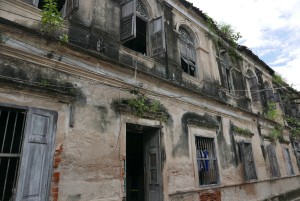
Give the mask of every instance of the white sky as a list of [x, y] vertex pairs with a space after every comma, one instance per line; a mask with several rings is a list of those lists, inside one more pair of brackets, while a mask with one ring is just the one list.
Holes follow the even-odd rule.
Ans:
[[289, 84], [292, 84], [294, 88], [300, 90], [300, 0], [225, 0], [189, 0], [195, 6], [218, 22], [225, 22], [232, 25], [236, 31], [240, 32], [243, 37], [239, 42], [240, 44], [245, 45], [249, 48], [271, 67], [285, 78]]

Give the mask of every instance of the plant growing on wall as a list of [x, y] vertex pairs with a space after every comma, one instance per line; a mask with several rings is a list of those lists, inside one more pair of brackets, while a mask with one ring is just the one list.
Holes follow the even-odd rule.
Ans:
[[247, 137], [252, 137], [254, 134], [248, 129], [241, 128], [236, 126], [233, 126], [233, 130], [235, 134], [236, 133]]
[[283, 133], [282, 135], [283, 129], [281, 126], [276, 126], [270, 131], [269, 136], [269, 137], [272, 142], [276, 142], [276, 140], [283, 139]]
[[139, 94], [135, 96], [137, 97], [136, 98], [126, 99], [118, 99], [113, 101], [112, 105], [119, 110], [123, 110], [124, 111], [132, 114], [136, 116], [150, 119], [154, 119], [162, 121], [166, 121], [169, 117], [169, 115], [166, 110], [160, 102], [156, 100], [150, 99], [144, 96], [144, 95]]
[[41, 23], [41, 32], [49, 36], [50, 36], [54, 37], [58, 35], [59, 39], [63, 42], [68, 42], [68, 35], [63, 33], [62, 34], [63, 17], [62, 19], [61, 14], [57, 9], [57, 4], [55, 0], [44, 0], [45, 5], [44, 3], [42, 14]]
[[267, 109], [265, 115], [266, 117], [272, 120], [276, 120], [274, 119], [278, 118], [279, 115], [277, 110], [276, 107], [276, 103], [268, 102], [267, 105]]
[[209, 31], [210, 32], [205, 35], [209, 38], [212, 39], [217, 46], [221, 49], [225, 49], [229, 54], [230, 55], [237, 59], [240, 59], [241, 57], [237, 52], [238, 46], [239, 46], [237, 42], [242, 37], [240, 33], [241, 32], [236, 32], [232, 26], [233, 25], [228, 24], [224, 22], [218, 23], [206, 14], [204, 14], [208, 25]]
[[283, 86], [287, 85], [285, 78], [281, 77], [283, 76], [277, 73], [274, 73], [273, 76], [273, 82], [279, 85]]

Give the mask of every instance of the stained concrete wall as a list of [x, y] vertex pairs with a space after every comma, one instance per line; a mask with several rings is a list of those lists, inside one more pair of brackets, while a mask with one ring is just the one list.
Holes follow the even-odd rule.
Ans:
[[[291, 149], [291, 145], [283, 145], [277, 142], [276, 150], [282, 178], [274, 180], [269, 173], [268, 158], [264, 157], [261, 147], [262, 140], [257, 127], [262, 123], [262, 135], [267, 136], [273, 124], [268, 119], [260, 123], [257, 115], [191, 90], [184, 85], [164, 80], [166, 72], [161, 69], [157, 61], [117, 46], [119, 21], [115, 19], [112, 24], [108, 19], [118, 18], [119, 8], [116, 1], [87, 1], [83, 4], [80, 0], [80, 11], [71, 18], [87, 27], [94, 27], [108, 33], [115, 41], [109, 47], [118, 58], [113, 61], [108, 59], [105, 54], [87, 52], [68, 46], [63, 46], [55, 43], [49, 44], [42, 40], [28, 35], [18, 35], [1, 25], [9, 39], [5, 44], [1, 44], [0, 71], [1, 75], [10, 78], [9, 80], [2, 79], [0, 90], [0, 102], [56, 110], [59, 114], [56, 144], [63, 147], [60, 164], [56, 171], [61, 172], [58, 184], [58, 200], [79, 201], [92, 200], [96, 201], [121, 200], [125, 196], [124, 187], [124, 160], [126, 156], [125, 138], [126, 134], [126, 123], [133, 123], [151, 126], [162, 126], [162, 143], [164, 159], [162, 171], [163, 178], [164, 200], [198, 200], [205, 195], [218, 196], [225, 200], [240, 200], [245, 197], [250, 200], [261, 200], [299, 188], [298, 178], [299, 172], [296, 166], [296, 157], [291, 153], [295, 176], [288, 176], [282, 152], [282, 147], [287, 147]], [[205, 36], [205, 31], [196, 23], [189, 23], [178, 9], [165, 9], [167, 30], [171, 31], [182, 25], [190, 26], [198, 40], [197, 55], [200, 68], [199, 79], [190, 79], [201, 88], [201, 80], [213, 82], [220, 80], [213, 44]], [[130, 93], [136, 83], [143, 83], [140, 91], [150, 98], [158, 100], [167, 109], [171, 119], [165, 123], [154, 120], [139, 118], [133, 115], [120, 113], [111, 106], [114, 99], [136, 97]], [[195, 134], [215, 138], [220, 178], [220, 183], [212, 187], [199, 187], [195, 158], [194, 139]], [[231, 125], [250, 130], [254, 135], [250, 138], [235, 136], [235, 141], [246, 140], [252, 143], [258, 181], [244, 182], [242, 162], [233, 148], [236, 143], [232, 139]], [[149, 5], [153, 18], [162, 15], [162, 7], [152, 0]], [[178, 45], [173, 45], [169, 55], [171, 61], [178, 64]], [[176, 43], [176, 32], [168, 37], [169, 43]], [[133, 59], [138, 61], [138, 71], [135, 77]], [[212, 128], [207, 128], [207, 122], [216, 125]], [[69, 122], [74, 117], [74, 126], [70, 127]], [[63, 86], [62, 91], [50, 86]], [[19, 78], [24, 82], [17, 82], [11, 78]], [[45, 57], [53, 50], [52, 57]], [[76, 108], [73, 115], [70, 107]], [[40, 83], [32, 87], [31, 83]], [[156, 77], [151, 76], [158, 71]], [[121, 64], [127, 62], [127, 66]], [[194, 120], [190, 124], [188, 120]]]

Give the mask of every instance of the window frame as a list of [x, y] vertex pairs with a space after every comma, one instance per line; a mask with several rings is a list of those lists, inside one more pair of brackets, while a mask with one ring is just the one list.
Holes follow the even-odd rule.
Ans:
[[[178, 30], [179, 36], [178, 34], [178, 39], [180, 58], [180, 65], [183, 72], [193, 77], [198, 78], [198, 69], [196, 64], [197, 62], [197, 57], [195, 45], [195, 38], [192, 37], [189, 30], [183, 26], [181, 25]], [[183, 30], [190, 39], [190, 41], [186, 41], [181, 38], [181, 34], [180, 30]], [[183, 62], [186, 64], [187, 68], [187, 72], [183, 70]], [[185, 52], [183, 50], [184, 48]]]
[[[218, 157], [216, 145], [216, 138], [212, 136], [208, 136], [195, 134], [192, 136], [194, 136], [192, 140], [193, 146], [194, 155], [193, 156], [195, 163], [194, 161], [195, 171], [195, 181], [197, 186], [201, 188], [209, 187], [213, 186], [220, 185], [220, 174], [219, 170]], [[199, 172], [200, 172], [198, 167], [199, 167], [198, 159], [197, 148], [196, 142], [197, 138], [203, 138], [207, 140], [211, 140], [212, 141], [210, 146], [213, 150], [214, 154], [214, 158], [209, 158], [209, 160], [205, 159], [203, 159], [204, 162], [209, 161], [209, 163], [205, 163], [205, 165], [210, 165], [212, 164], [211, 161], [213, 162], [214, 166], [216, 180], [215, 183], [211, 184], [201, 184]], [[208, 167], [210, 166], [205, 166]]]
[[300, 143], [297, 141], [292, 141], [292, 144], [295, 157], [297, 161], [297, 164], [299, 170], [300, 168]]
[[287, 175], [290, 176], [295, 174], [294, 167], [293, 169], [293, 164], [291, 158], [290, 151], [288, 147], [283, 147], [283, 154], [287, 170]]
[[[269, 159], [269, 166], [272, 179], [273, 178], [280, 178], [281, 176], [280, 166], [279, 165], [277, 156], [276, 151], [276, 146], [274, 144], [270, 144], [266, 146], [267, 150], [267, 154]], [[274, 153], [271, 153], [272, 152]]]
[[[250, 182], [252, 180], [256, 180], [258, 179], [257, 174], [256, 166], [253, 153], [253, 149], [252, 144], [251, 142], [241, 141], [238, 144], [240, 151], [242, 161], [243, 165], [244, 177], [246, 182]], [[246, 162], [245, 158], [246, 152], [245, 154], [246, 149], [245, 145], [250, 146], [250, 148], [248, 150], [250, 151], [250, 155], [252, 162], [252, 166], [250, 171], [249, 167], [249, 164], [248, 159]], [[252, 169], [252, 172], [248, 172], [251, 171]], [[252, 176], [251, 178], [249, 177]]]

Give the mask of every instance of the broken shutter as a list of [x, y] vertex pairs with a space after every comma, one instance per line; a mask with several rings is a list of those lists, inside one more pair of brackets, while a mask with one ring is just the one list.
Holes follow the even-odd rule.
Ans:
[[273, 144], [271, 144], [267, 146], [267, 150], [269, 158], [270, 165], [272, 177], [279, 177], [281, 176], [278, 163], [276, 155], [275, 148]]
[[151, 22], [150, 23], [150, 30], [151, 48], [152, 56], [155, 56], [165, 52], [166, 47], [165, 44], [165, 37], [164, 26], [164, 22], [163, 17], [160, 17], [155, 19]]
[[157, 132], [151, 133], [146, 134], [146, 148], [145, 155], [146, 161], [145, 159], [146, 165], [146, 201], [162, 201], [162, 182], [161, 165], [160, 144], [160, 134], [158, 130]]
[[125, 42], [132, 39], [136, 37], [136, 0], [130, 0], [128, 1], [123, 1], [121, 4], [121, 13], [120, 32], [120, 40], [123, 42]]
[[258, 101], [260, 100], [260, 96], [258, 90], [259, 89], [257, 79], [256, 77], [251, 77], [253, 78], [249, 78], [248, 81], [250, 86], [251, 98], [253, 102]]
[[79, 8], [79, 0], [65, 0], [65, 3], [62, 9], [62, 16], [65, 20], [67, 18], [76, 12]]
[[294, 172], [290, 156], [289, 149], [285, 148], [283, 149], [284, 153], [284, 157], [286, 162], [287, 167], [287, 171], [288, 175], [293, 175], [294, 173]]
[[254, 161], [253, 157], [252, 148], [251, 144], [242, 142], [240, 142], [240, 147], [242, 159], [244, 167], [244, 173], [245, 179], [246, 181], [250, 181], [252, 179], [257, 179], [257, 178]]
[[56, 130], [57, 112], [45, 110], [30, 108], [27, 114], [24, 143], [23, 142], [23, 147], [21, 163], [19, 174], [19, 178], [17, 186], [17, 193], [16, 200], [29, 201], [45, 201], [49, 199], [49, 194], [51, 178], [51, 169], [53, 160], [54, 150], [54, 139]]
[[296, 156], [298, 168], [300, 168], [300, 147], [299, 143], [294, 141], [292, 144], [294, 151], [295, 156]]

